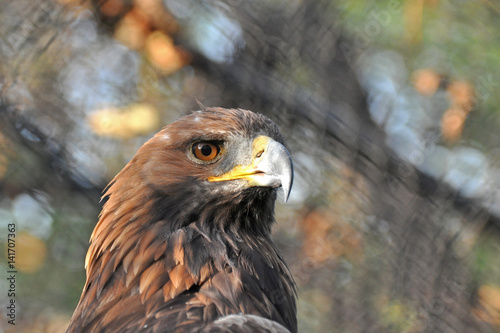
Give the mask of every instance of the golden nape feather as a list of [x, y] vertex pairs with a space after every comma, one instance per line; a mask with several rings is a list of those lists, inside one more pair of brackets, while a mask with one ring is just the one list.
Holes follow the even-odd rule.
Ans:
[[167, 126], [144, 145], [105, 190], [105, 203], [98, 222], [91, 236], [90, 245], [85, 262], [87, 277], [80, 300], [66, 332], [297, 332], [295, 284], [287, 266], [271, 238], [271, 227], [274, 222], [274, 207], [278, 189], [282, 187], [286, 201], [292, 185], [293, 175], [292, 161], [277, 126], [265, 116], [241, 109], [205, 108], [182, 118]]

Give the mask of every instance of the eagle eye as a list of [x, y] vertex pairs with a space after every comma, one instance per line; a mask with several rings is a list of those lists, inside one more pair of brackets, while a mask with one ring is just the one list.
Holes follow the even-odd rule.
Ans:
[[193, 155], [198, 159], [204, 162], [208, 162], [214, 160], [219, 154], [221, 150], [220, 146], [218, 143], [210, 142], [198, 142], [193, 145], [192, 150]]

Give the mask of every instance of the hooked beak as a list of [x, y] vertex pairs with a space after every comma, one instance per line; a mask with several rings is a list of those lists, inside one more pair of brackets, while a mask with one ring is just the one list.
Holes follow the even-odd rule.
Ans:
[[207, 181], [214, 182], [241, 179], [247, 180], [249, 186], [271, 187], [276, 188], [281, 186], [284, 193], [284, 202], [288, 201], [293, 181], [293, 164], [289, 153], [285, 147], [280, 143], [266, 136], [260, 136], [255, 138], [252, 144], [252, 159], [250, 164], [245, 166], [238, 165], [230, 171], [220, 176], [214, 177], [209, 177]]

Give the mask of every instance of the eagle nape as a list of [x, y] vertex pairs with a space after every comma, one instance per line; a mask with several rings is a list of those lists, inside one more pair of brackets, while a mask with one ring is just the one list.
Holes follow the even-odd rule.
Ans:
[[278, 187], [283, 189], [285, 202], [289, 196], [293, 180], [292, 161], [277, 125], [265, 116], [242, 109], [204, 108], [181, 118], [167, 126], [141, 147], [131, 161], [115, 177], [105, 191], [106, 201], [90, 239], [90, 245], [85, 262], [87, 276], [80, 300], [70, 322], [67, 332], [262, 332], [297, 332], [296, 303], [296, 286], [288, 267], [271, 237], [271, 228], [275, 221], [274, 208]]

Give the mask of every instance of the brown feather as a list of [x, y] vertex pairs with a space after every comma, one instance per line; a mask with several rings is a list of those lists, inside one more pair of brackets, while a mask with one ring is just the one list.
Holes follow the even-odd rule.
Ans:
[[141, 301], [144, 305], [144, 302], [160, 289], [163, 284], [167, 283], [168, 279], [168, 275], [165, 271], [165, 265], [163, 261], [158, 261], [153, 264], [146, 269], [142, 274], [140, 280], [139, 288], [139, 292], [141, 295]]
[[[136, 241], [134, 236], [138, 231], [138, 226], [134, 224], [129, 224], [122, 228], [116, 228], [116, 236], [113, 237], [110, 242], [103, 242], [102, 245], [103, 248], [108, 248], [109, 246], [110, 251], [112, 251], [117, 247], [123, 248], [124, 242], [125, 244], [127, 240], [133, 239], [132, 240]], [[110, 233], [109, 237], [113, 236]], [[108, 245], [111, 244], [111, 246]]]
[[115, 271], [119, 264], [123, 264], [125, 271], [126, 273], [128, 269], [128, 267], [133, 257], [129, 258], [130, 262], [125, 263], [125, 261], [124, 257], [130, 253], [131, 253], [132, 249], [135, 245], [136, 243], [136, 239], [130, 235], [127, 235], [127, 237], [124, 237], [123, 241], [122, 246], [118, 248], [113, 248], [116, 249], [115, 254], [114, 269]]
[[151, 263], [153, 258], [149, 258], [148, 253], [137, 251], [136, 252], [135, 256], [133, 259], [132, 266], [132, 270], [134, 275], [138, 275], [141, 272]]
[[136, 280], [137, 275], [133, 274], [134, 273], [130, 271], [126, 273], [125, 280], [125, 286], [128, 288], [134, 280]]
[[177, 265], [169, 272], [170, 280], [176, 289], [178, 289], [183, 283], [183, 278], [184, 280], [187, 276], [187, 271], [184, 266], [185, 265]]
[[144, 233], [139, 242], [139, 246], [138, 248], [139, 252], [143, 252], [147, 250], [147, 249], [156, 238], [157, 236], [157, 230], [155, 230], [160, 228], [154, 228]]
[[156, 261], [162, 256], [165, 255], [165, 252], [167, 248], [167, 244], [165, 240], [164, 242], [160, 242], [160, 243], [156, 245], [153, 259]]
[[174, 285], [170, 282], [169, 283], [165, 283], [162, 288], [163, 295], [164, 299], [165, 302], [169, 301], [173, 297], [175, 289]]
[[182, 242], [177, 242], [177, 246], [173, 248], [173, 256], [174, 260], [177, 265], [184, 265], [184, 248], [181, 243]]
[[[122, 262], [123, 267], [125, 271], [125, 273], [128, 273], [128, 270], [131, 264], [136, 257], [135, 252], [133, 249], [132, 251], [128, 252], [128, 253], [124, 258]], [[132, 275], [131, 273], [130, 275]], [[127, 285], [128, 287], [128, 284]]]
[[205, 282], [208, 278], [208, 277], [212, 275], [213, 271], [210, 266], [209, 264], [205, 264], [205, 265], [201, 267], [199, 277], [199, 281], [201, 282]]

